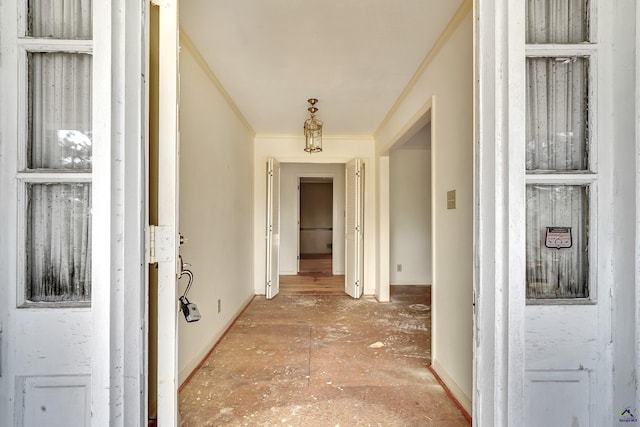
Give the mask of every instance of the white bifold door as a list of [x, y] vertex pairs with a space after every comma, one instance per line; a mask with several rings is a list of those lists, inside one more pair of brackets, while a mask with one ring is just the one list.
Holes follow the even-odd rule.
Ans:
[[279, 292], [279, 259], [280, 237], [280, 162], [270, 157], [267, 161], [267, 212], [266, 235], [267, 254], [266, 259], [266, 268], [265, 293], [267, 299], [273, 299]]
[[364, 195], [364, 166], [361, 159], [354, 159], [346, 164], [346, 181], [345, 222], [345, 255], [346, 259], [345, 286], [345, 292], [354, 298], [359, 298], [363, 292], [363, 241], [364, 231], [363, 227], [364, 223], [363, 207]]

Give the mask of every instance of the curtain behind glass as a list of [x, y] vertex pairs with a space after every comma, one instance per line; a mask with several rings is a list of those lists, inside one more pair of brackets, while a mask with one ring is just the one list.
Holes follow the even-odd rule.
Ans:
[[588, 166], [587, 126], [588, 96], [588, 60], [584, 58], [543, 58], [529, 57], [526, 63], [527, 76], [526, 147], [526, 168], [530, 171], [559, 171], [586, 170]]
[[579, 43], [589, 41], [588, 26], [588, 0], [528, 0], [527, 7], [527, 18], [526, 43], [534, 44], [538, 43], [543, 44], [553, 43], [558, 44]]
[[[528, 185], [526, 192], [527, 200], [526, 215], [527, 298], [588, 298], [588, 197], [587, 188], [583, 186], [557, 185]], [[571, 227], [573, 244], [571, 248], [556, 249], [545, 247], [546, 227]]]
[[73, 184], [31, 184], [27, 186], [29, 199], [27, 210], [27, 237], [26, 300], [34, 302], [90, 301], [91, 291], [91, 183], [75, 183]]
[[91, 92], [92, 56], [87, 54], [65, 53], [49, 53], [31, 52], [28, 57], [29, 75], [29, 131], [27, 167], [33, 169], [41, 168], [56, 169], [90, 169], [92, 149], [91, 144], [91, 111], [92, 99]]
[[27, 36], [47, 38], [66, 39], [85, 39], [87, 40], [92, 38], [92, 4], [91, 0], [28, 0], [28, 21]]

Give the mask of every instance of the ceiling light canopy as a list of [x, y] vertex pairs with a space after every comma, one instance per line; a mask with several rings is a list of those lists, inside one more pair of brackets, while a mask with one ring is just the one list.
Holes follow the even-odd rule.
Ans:
[[320, 152], [322, 151], [322, 130], [323, 122], [319, 120], [315, 117], [315, 113], [319, 110], [314, 106], [319, 100], [312, 98], [307, 101], [312, 105], [307, 109], [310, 113], [310, 117], [306, 120], [304, 124], [305, 146], [304, 150], [309, 153]]

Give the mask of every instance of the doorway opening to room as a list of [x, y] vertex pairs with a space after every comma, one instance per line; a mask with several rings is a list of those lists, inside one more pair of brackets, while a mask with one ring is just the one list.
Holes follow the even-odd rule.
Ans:
[[[431, 124], [430, 117], [425, 117], [426, 124], [405, 142], [394, 147], [389, 154], [389, 265], [389, 290], [390, 300], [397, 303], [402, 302], [409, 304], [415, 316], [424, 320], [427, 331], [431, 331], [432, 252], [432, 195]], [[426, 334], [428, 341], [426, 348], [429, 362], [431, 364], [431, 332]]]
[[345, 295], [344, 234], [345, 164], [308, 164], [286, 163], [281, 165], [281, 226], [280, 293], [291, 295]]
[[299, 231], [298, 236], [298, 275], [331, 276], [333, 272], [332, 264], [333, 242], [333, 178], [317, 177], [301, 177], [299, 181], [298, 190], [299, 195], [298, 214]]

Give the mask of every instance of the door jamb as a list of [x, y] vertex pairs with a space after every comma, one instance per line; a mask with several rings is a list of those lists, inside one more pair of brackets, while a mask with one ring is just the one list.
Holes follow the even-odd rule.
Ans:
[[507, 0], [474, 0], [474, 6], [474, 166], [474, 312], [473, 425], [492, 425], [498, 427], [523, 424], [524, 384], [524, 333], [525, 287], [521, 285], [524, 275], [524, 254], [518, 253], [523, 246], [523, 234], [517, 225], [512, 230], [511, 224], [523, 224], [524, 208], [524, 162], [510, 146], [509, 141], [524, 141], [524, 96], [523, 79], [517, 78], [524, 75], [524, 44], [520, 37], [522, 23], [509, 16], [524, 16], [523, 5]]

